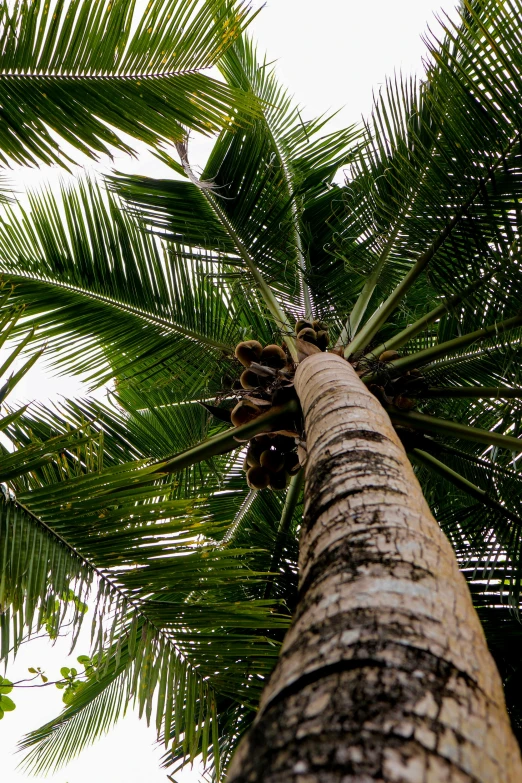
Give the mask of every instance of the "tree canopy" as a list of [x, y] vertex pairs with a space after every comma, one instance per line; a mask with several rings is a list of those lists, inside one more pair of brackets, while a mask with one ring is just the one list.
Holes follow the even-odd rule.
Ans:
[[[34, 630], [46, 625], [52, 634], [72, 616], [75, 634], [84, 616], [78, 606], [89, 597], [93, 617], [91, 670], [57, 719], [24, 737], [28, 766], [39, 772], [65, 762], [112, 725], [131, 699], [157, 728], [171, 770], [200, 754], [219, 779], [242, 732], [251, 721], [264, 683], [272, 669], [296, 598], [297, 538], [302, 512], [301, 476], [283, 493], [249, 490], [243, 475], [244, 440], [211, 406], [228, 411], [238, 398], [235, 345], [245, 338], [284, 344], [290, 358], [299, 356], [293, 325], [298, 317], [325, 321], [334, 347], [352, 362], [387, 409], [417, 470], [426, 498], [455, 549], [501, 673], [515, 730], [521, 737], [519, 623], [522, 512], [519, 472], [522, 335], [520, 241], [522, 30], [520, 0], [472, 0], [464, 2], [458, 24], [447, 19], [429, 39], [424, 80], [396, 76], [384, 86], [365, 125], [330, 133], [327, 116], [307, 121], [245, 32], [251, 14], [245, 4], [228, 0], [154, 0], [137, 20], [133, 0], [58, 0], [54, 5], [20, 0], [0, 18], [0, 152], [3, 163], [70, 165], [74, 150], [97, 156], [115, 147], [131, 150], [130, 136], [151, 146], [173, 172], [164, 179], [119, 174], [31, 194], [25, 206], [10, 197], [0, 207], [0, 271], [3, 276], [2, 335], [36, 357], [42, 349], [60, 371], [80, 374], [94, 386], [113, 383], [108, 403], [85, 399], [4, 412], [0, 510], [0, 622], [2, 658]], [[212, 151], [200, 177], [190, 165], [190, 131], [215, 134]]]

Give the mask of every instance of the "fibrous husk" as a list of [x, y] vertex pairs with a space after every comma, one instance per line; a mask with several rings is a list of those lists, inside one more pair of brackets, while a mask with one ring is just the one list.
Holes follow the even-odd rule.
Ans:
[[251, 442], [253, 447], [257, 450], [259, 450], [259, 455], [268, 448], [270, 448], [273, 442], [273, 436], [269, 433], [263, 433], [253, 437]]
[[241, 387], [246, 390], [257, 388], [260, 384], [260, 379], [258, 375], [249, 369], [245, 369], [241, 375], [240, 378]]
[[271, 473], [275, 473], [278, 472], [284, 468], [285, 458], [282, 453], [274, 449], [270, 449], [263, 452], [260, 457], [260, 466]]
[[258, 490], [263, 489], [267, 487], [269, 483], [269, 476], [268, 472], [261, 467], [250, 467], [247, 473], [247, 482], [250, 488]]
[[280, 346], [273, 344], [265, 346], [262, 352], [260, 361], [265, 363], [273, 368], [280, 369], [285, 366], [287, 359], [285, 352]]
[[250, 421], [257, 417], [261, 412], [260, 408], [256, 405], [247, 400], [241, 400], [234, 408], [231, 413], [231, 422], [237, 427]]
[[312, 324], [312, 327], [317, 331], [327, 331], [328, 329], [328, 325], [324, 322], [320, 320], [314, 320]]
[[298, 356], [299, 361], [302, 362], [309, 356], [316, 353], [321, 352], [321, 349], [316, 345], [310, 342], [304, 341], [300, 339], [296, 339], [296, 345]]
[[378, 358], [379, 362], [388, 362], [393, 361], [401, 357], [400, 356], [397, 351], [393, 350], [387, 350], [380, 354]]
[[415, 401], [409, 398], [402, 395], [398, 395], [393, 399], [393, 403], [398, 410], [408, 411], [412, 410], [415, 406]]
[[283, 383], [273, 392], [272, 401], [274, 405], [281, 405], [291, 400], [296, 398], [297, 394], [295, 390], [294, 384], [290, 382]]
[[280, 435], [291, 438], [297, 438], [299, 437], [299, 433], [297, 431], [289, 429], [278, 429], [280, 430], [275, 430], [273, 434], [278, 435]]
[[[296, 397], [293, 381], [295, 366], [283, 348], [273, 343], [263, 348], [258, 341], [245, 341], [236, 347], [236, 356], [246, 368], [241, 374], [240, 385], [247, 393], [242, 392], [240, 400], [230, 414], [232, 423], [237, 426], [247, 423], [273, 406], [279, 406]], [[300, 467], [296, 446], [300, 436], [301, 422], [299, 416], [289, 415], [287, 420], [280, 421], [281, 429], [257, 435], [242, 442], [249, 443], [243, 467], [246, 472], [248, 485], [253, 489], [263, 489], [268, 486], [275, 491], [285, 490], [290, 477], [299, 471]], [[316, 333], [309, 321], [298, 323], [306, 338], [296, 340], [300, 360], [321, 350], [315, 345]], [[327, 337], [326, 331], [322, 338], [324, 342]]]
[[256, 453], [256, 450], [249, 447], [246, 457], [245, 461], [247, 465], [247, 469], [250, 467], [260, 467], [260, 461], [259, 459], [260, 455]]
[[285, 455], [285, 470], [291, 477], [300, 471], [301, 466], [299, 458], [297, 453], [294, 451]]
[[296, 334], [299, 334], [299, 332], [306, 328], [313, 329], [313, 323], [310, 321], [303, 319], [301, 319], [296, 322], [295, 329]]
[[287, 453], [295, 450], [296, 446], [295, 439], [294, 437], [282, 435], [278, 435], [275, 439], [274, 444], [275, 448], [282, 452], [286, 454]]
[[315, 344], [317, 339], [317, 335], [316, 331], [312, 328], [303, 328], [297, 335], [298, 340], [314, 343]]
[[385, 406], [391, 404], [392, 400], [386, 393], [385, 389], [382, 385], [374, 384], [368, 384], [368, 390]]
[[285, 489], [288, 483], [288, 475], [285, 471], [281, 470], [280, 472], [270, 474], [269, 479], [269, 487], [274, 491], [281, 491]]
[[259, 360], [263, 349], [262, 344], [255, 340], [250, 340], [241, 342], [236, 346], [235, 353], [236, 358], [246, 367], [250, 366], [252, 362]]
[[322, 351], [326, 351], [329, 343], [329, 335], [328, 331], [324, 330], [318, 330], [317, 333], [317, 345]]

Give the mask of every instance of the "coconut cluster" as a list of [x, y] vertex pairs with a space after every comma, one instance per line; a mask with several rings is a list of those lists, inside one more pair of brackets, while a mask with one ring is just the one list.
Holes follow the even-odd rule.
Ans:
[[279, 434], [270, 433], [256, 436], [250, 441], [243, 467], [245, 471], [249, 488], [257, 490], [267, 488], [277, 491], [284, 490], [288, 484], [290, 477], [296, 474], [300, 469], [300, 465], [296, 450], [295, 438]]
[[[271, 344], [263, 346], [257, 339], [239, 342], [235, 350], [235, 357], [243, 367], [239, 380], [234, 383], [235, 393], [240, 399], [230, 413], [230, 422], [237, 427], [246, 424], [269, 410], [273, 406], [279, 406], [297, 397], [294, 386], [295, 366], [284, 345]], [[249, 487], [258, 490], [268, 488], [276, 491], [285, 489], [292, 475], [300, 470], [300, 456], [304, 460], [303, 425], [301, 414], [289, 414], [288, 421], [281, 422], [277, 431], [254, 436], [248, 443], [247, 451], [243, 466]], [[416, 404], [416, 398], [427, 385], [420, 370], [412, 369], [397, 375], [390, 363], [401, 357], [395, 350], [386, 350], [377, 357], [367, 358], [356, 358], [352, 363], [359, 376], [363, 377], [369, 373], [373, 376], [368, 388], [385, 407], [393, 406], [401, 410], [410, 411]], [[328, 326], [320, 320], [302, 320], [297, 321], [295, 328], [298, 355], [327, 350], [329, 343]], [[315, 346], [307, 348], [306, 343]]]
[[[240, 426], [267, 412], [274, 405], [278, 406], [296, 397], [293, 381], [295, 369], [294, 365], [284, 348], [276, 344], [264, 345], [255, 340], [239, 342], [235, 350], [235, 356], [244, 367], [239, 380], [241, 389], [236, 392], [242, 397], [230, 413], [233, 426]], [[254, 436], [249, 442], [244, 464], [248, 485], [253, 489], [271, 488], [276, 491], [285, 489], [290, 479], [300, 468], [297, 452], [297, 445], [302, 427], [300, 417], [293, 415], [286, 421], [281, 423], [277, 431]]]
[[296, 324], [295, 331], [298, 339], [314, 344], [322, 351], [326, 351], [329, 343], [329, 336], [327, 324], [319, 320], [308, 321], [306, 320], [299, 320]]

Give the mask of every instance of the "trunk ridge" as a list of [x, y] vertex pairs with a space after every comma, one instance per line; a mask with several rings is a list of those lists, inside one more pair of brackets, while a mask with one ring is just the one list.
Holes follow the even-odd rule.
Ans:
[[317, 353], [304, 360], [297, 369], [295, 383], [305, 418], [307, 449], [305, 510], [300, 542], [298, 606], [277, 665], [264, 694], [254, 725], [241, 743], [231, 765], [227, 782], [254, 781], [317, 783], [522, 783], [522, 765], [518, 745], [511, 731], [500, 680], [466, 584], [449, 543], [431, 514], [404, 450], [385, 410], [359, 379], [350, 364], [333, 353]]

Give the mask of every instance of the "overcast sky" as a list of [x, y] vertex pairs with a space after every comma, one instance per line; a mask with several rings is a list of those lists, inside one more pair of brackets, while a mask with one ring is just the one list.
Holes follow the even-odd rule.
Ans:
[[[420, 39], [428, 24], [435, 28], [434, 13], [442, 9], [452, 14], [457, 0], [320, 0], [267, 0], [266, 5], [251, 27], [261, 50], [266, 49], [270, 60], [277, 60], [277, 72], [299, 101], [307, 118], [340, 108], [334, 124], [339, 127], [356, 122], [371, 109], [372, 94], [394, 70], [422, 73], [421, 60], [426, 48]], [[78, 761], [47, 779], [56, 783], [166, 783], [165, 773], [159, 770], [159, 751], [153, 747], [154, 733], [131, 714], [119, 723], [110, 735], [85, 752]], [[29, 779], [15, 770], [19, 759], [14, 757], [16, 742], [25, 731], [36, 728], [60, 712], [60, 693], [54, 687], [31, 690], [18, 690], [13, 694], [18, 710], [6, 715], [0, 726], [0, 768], [4, 783], [20, 783]], [[12, 680], [23, 679], [29, 666], [42, 666], [51, 678], [59, 678], [59, 668], [67, 662], [68, 644], [62, 639], [53, 650], [46, 640], [36, 640], [21, 648], [16, 664], [9, 667], [8, 674]], [[83, 390], [78, 381], [52, 378], [42, 372], [40, 367], [33, 370], [19, 390], [23, 397], [56, 398], [57, 394], [73, 395]], [[135, 164], [119, 155], [115, 165], [121, 170], [140, 170], [150, 176], [152, 163], [148, 157]], [[196, 775], [187, 770], [187, 774], [175, 776], [181, 783], [195, 783]], [[88, 639], [79, 644], [74, 655], [87, 653]], [[20, 188], [33, 178], [25, 173]], [[252, 0], [256, 8], [264, 4], [258, 0]]]

